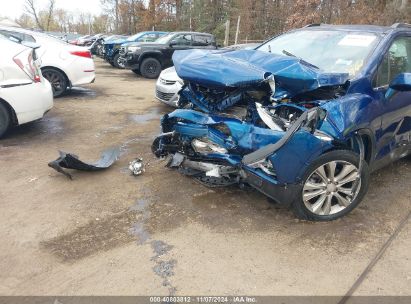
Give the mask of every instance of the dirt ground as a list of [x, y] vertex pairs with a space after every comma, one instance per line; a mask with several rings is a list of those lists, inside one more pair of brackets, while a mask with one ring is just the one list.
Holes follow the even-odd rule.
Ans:
[[[410, 210], [411, 194], [411, 160], [401, 160], [373, 174], [368, 195], [358, 208], [345, 218], [330, 223], [313, 223], [296, 220], [293, 213], [270, 203], [260, 193], [232, 188], [208, 189], [192, 180], [164, 167], [164, 163], [153, 156], [150, 149], [153, 138], [159, 131], [159, 117], [172, 109], [154, 100], [155, 81], [140, 78], [130, 71], [115, 69], [100, 60], [96, 60], [97, 74], [96, 83], [76, 89], [66, 96], [55, 100], [55, 106], [43, 120], [23, 126], [11, 132], [6, 139], [0, 141], [0, 295], [7, 295], [326, 295], [344, 295]], [[356, 291], [356, 295], [411, 295], [411, 225], [409, 221]], [[121, 146], [121, 157], [107, 172], [73, 172], [73, 181], [47, 167], [47, 163], [57, 158], [59, 150], [76, 153], [84, 160], [97, 160], [101, 151], [112, 146]], [[136, 157], [142, 157], [147, 165], [146, 173], [135, 178], [128, 173], [127, 164]]]

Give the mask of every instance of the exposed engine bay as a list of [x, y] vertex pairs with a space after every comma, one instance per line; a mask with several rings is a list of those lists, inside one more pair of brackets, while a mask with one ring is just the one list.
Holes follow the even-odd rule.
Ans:
[[285, 94], [280, 98], [273, 98], [276, 94], [276, 87], [274, 75], [270, 75], [256, 87], [250, 88], [238, 88], [212, 89], [203, 87], [199, 85], [187, 84], [184, 86], [180, 93], [184, 98], [180, 98], [179, 105], [180, 108], [193, 108], [208, 113], [220, 113], [224, 111], [221, 115], [225, 115], [235, 117], [243, 121], [255, 124], [256, 126], [265, 127], [279, 131], [287, 131], [292, 124], [307, 110], [321, 105], [330, 100], [341, 97], [344, 93], [344, 86], [323, 87], [294, 97]]

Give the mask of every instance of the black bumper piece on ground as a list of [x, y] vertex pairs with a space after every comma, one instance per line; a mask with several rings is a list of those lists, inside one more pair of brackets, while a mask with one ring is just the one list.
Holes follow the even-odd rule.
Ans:
[[118, 159], [120, 152], [119, 148], [110, 148], [110, 149], [103, 151], [99, 160], [93, 163], [86, 163], [80, 160], [78, 156], [76, 155], [60, 151], [59, 152], [60, 155], [59, 158], [49, 163], [48, 162], [48, 166], [63, 174], [72, 180], [72, 175], [62, 168], [81, 170], [82, 171], [98, 171], [106, 169], [109, 167]]

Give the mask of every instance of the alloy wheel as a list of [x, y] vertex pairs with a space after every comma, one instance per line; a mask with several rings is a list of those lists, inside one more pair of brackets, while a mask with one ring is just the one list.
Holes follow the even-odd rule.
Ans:
[[120, 56], [117, 60], [117, 65], [121, 68], [125, 68], [125, 63], [124, 61]]
[[361, 187], [361, 176], [357, 167], [351, 163], [344, 161], [331, 161], [316, 168], [307, 179], [303, 188], [303, 200], [304, 204], [309, 211], [318, 215], [326, 215], [338, 213], [348, 207], [354, 200], [357, 196]]
[[51, 70], [48, 70], [43, 72], [43, 76], [49, 81], [52, 87], [54, 96], [58, 96], [64, 92], [66, 88], [66, 83], [65, 79], [62, 79], [61, 75], [58, 73]]
[[157, 65], [154, 63], [149, 63], [146, 68], [147, 73], [153, 75], [155, 75], [157, 72]]

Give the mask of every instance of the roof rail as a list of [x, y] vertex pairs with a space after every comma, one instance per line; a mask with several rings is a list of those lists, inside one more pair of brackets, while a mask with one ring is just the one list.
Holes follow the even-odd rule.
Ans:
[[305, 28], [319, 26], [321, 26], [321, 23], [312, 23], [314, 24], [309, 24], [303, 27]]
[[391, 28], [411, 28], [411, 24], [405, 23], [393, 23], [395, 24], [391, 25]]

